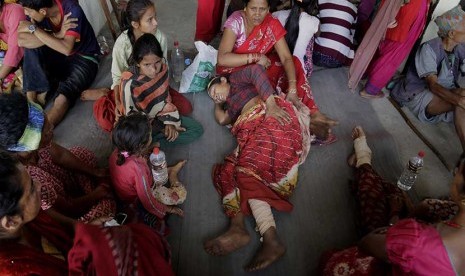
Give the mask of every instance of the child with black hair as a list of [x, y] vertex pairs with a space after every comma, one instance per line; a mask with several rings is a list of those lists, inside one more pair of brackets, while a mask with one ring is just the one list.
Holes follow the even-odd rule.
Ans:
[[203, 128], [198, 122], [188, 117], [180, 115], [176, 106], [172, 103], [172, 99], [169, 93], [169, 80], [168, 67], [163, 58], [163, 52], [159, 43], [154, 35], [150, 34], [144, 34], [135, 43], [130, 61], [130, 71], [123, 73], [119, 90], [120, 97], [116, 109], [119, 114], [126, 114], [133, 109], [143, 112], [151, 118], [155, 119], [152, 123], [153, 129], [152, 134], [154, 139], [160, 142], [160, 146], [163, 148], [170, 145], [184, 144], [188, 144], [200, 137], [203, 133]]
[[175, 206], [183, 203], [187, 193], [185, 188], [179, 180], [177, 175], [184, 165], [186, 160], [178, 162], [175, 166], [168, 168], [170, 188], [163, 186], [154, 186], [151, 170], [148, 161], [148, 155], [152, 146], [152, 138], [151, 133], [152, 127], [148, 116], [142, 113], [133, 111], [126, 116], [124, 115], [120, 118], [112, 132], [112, 139], [113, 143], [116, 148], [110, 157], [109, 162], [110, 175], [117, 195], [126, 205], [132, 205], [138, 209], [138, 217], [146, 223], [154, 228], [159, 232], [164, 233], [164, 223], [163, 219], [167, 213], [172, 213], [183, 217], [183, 210]]

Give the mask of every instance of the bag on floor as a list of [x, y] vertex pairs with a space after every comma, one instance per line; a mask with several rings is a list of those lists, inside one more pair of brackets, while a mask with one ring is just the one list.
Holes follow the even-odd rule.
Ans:
[[215, 73], [215, 68], [217, 60], [217, 50], [211, 46], [207, 45], [203, 42], [199, 41], [195, 41], [195, 46], [198, 51], [198, 53], [193, 62], [189, 67], [183, 71], [180, 86], [179, 92], [183, 93], [194, 92], [198, 92], [205, 91], [209, 81]]

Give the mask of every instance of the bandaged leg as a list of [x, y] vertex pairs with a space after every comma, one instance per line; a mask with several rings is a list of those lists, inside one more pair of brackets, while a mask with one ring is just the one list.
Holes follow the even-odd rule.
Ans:
[[270, 205], [267, 202], [255, 199], [249, 199], [248, 202], [257, 225], [257, 227], [261, 235], [263, 236], [266, 231], [271, 227], [276, 227], [275, 221], [272, 213]]
[[354, 140], [354, 146], [356, 158], [356, 168], [357, 168], [364, 164], [368, 164], [371, 165], [371, 161], [372, 153], [371, 149], [368, 146], [366, 140], [366, 136], [360, 136]]

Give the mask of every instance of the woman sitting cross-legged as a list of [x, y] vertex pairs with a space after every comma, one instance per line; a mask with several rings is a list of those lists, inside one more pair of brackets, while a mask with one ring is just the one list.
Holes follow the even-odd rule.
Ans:
[[40, 209], [41, 202], [41, 184], [30, 177], [25, 167], [9, 154], [1, 150], [0, 158], [0, 275], [45, 275], [49, 276], [76, 275], [174, 275], [169, 263], [169, 249], [163, 238], [144, 225], [138, 224], [104, 228], [99, 225], [76, 223], [71, 230], [62, 226]]
[[304, 162], [310, 148], [309, 119], [308, 109], [301, 103], [296, 109], [292, 103], [276, 96], [263, 67], [259, 65], [252, 65], [231, 74], [228, 81], [225, 77], [216, 77], [209, 83], [208, 92], [215, 103], [215, 118], [220, 125], [233, 124], [231, 131], [238, 141], [238, 147], [224, 159], [224, 163], [213, 167], [213, 182], [221, 197], [224, 211], [230, 219], [230, 226], [226, 233], [204, 243], [206, 252], [213, 255], [226, 255], [246, 245], [251, 239], [244, 226], [244, 216], [252, 214], [255, 219], [260, 233], [263, 237], [263, 245], [245, 270], [252, 271], [265, 268], [280, 258], [285, 252], [285, 247], [281, 242], [277, 234], [275, 222], [271, 211], [272, 207], [280, 211], [290, 212], [294, 208], [288, 200], [296, 186], [299, 165]]
[[132, 109], [143, 112], [153, 119], [152, 127], [152, 134], [155, 141], [159, 142], [162, 148], [171, 145], [188, 144], [199, 138], [203, 133], [203, 128], [198, 122], [191, 118], [179, 114], [177, 107], [173, 104], [169, 91], [169, 80], [168, 67], [163, 61], [163, 53], [160, 45], [155, 36], [151, 34], [143, 34], [135, 43], [131, 57], [131, 70], [123, 73], [120, 86], [120, 104], [116, 107], [120, 114], [127, 115]]
[[42, 208], [55, 218], [60, 219], [63, 223], [74, 224], [76, 219], [83, 222], [90, 222], [101, 217], [112, 217], [115, 213], [116, 206], [109, 185], [108, 170], [98, 167], [95, 155], [87, 149], [82, 147], [74, 147], [69, 150], [53, 142], [53, 127], [48, 121], [41, 107], [34, 103], [30, 102], [22, 95], [18, 93], [0, 94], [0, 148], [8, 151], [17, 157], [26, 168], [33, 179], [42, 184], [41, 193]]
[[[321, 267], [321, 275], [349, 275], [343, 273], [350, 271], [351, 275], [463, 275], [465, 271], [465, 263], [463, 257], [465, 253], [465, 193], [464, 167], [463, 159], [450, 186], [450, 195], [453, 202], [437, 200], [426, 200], [412, 210], [408, 197], [396, 186], [382, 179], [375, 171], [371, 165], [371, 151], [367, 144], [365, 134], [361, 127], [356, 127], [353, 132], [355, 153], [349, 160], [349, 164], [355, 167], [355, 184], [353, 188], [359, 207], [360, 224], [362, 233], [370, 232], [359, 242], [359, 246], [352, 247], [341, 251], [328, 253], [322, 258]], [[429, 224], [423, 221], [411, 218], [401, 220], [410, 210], [410, 216], [418, 216], [429, 221], [435, 221], [439, 218], [447, 220], [437, 224]]]
[[224, 32], [219, 46], [217, 72], [222, 75], [231, 73], [251, 64], [258, 64], [264, 66], [271, 84], [275, 90], [287, 94], [286, 99], [296, 104], [301, 102], [309, 108], [311, 119], [310, 130], [322, 144], [328, 144], [336, 141], [334, 136], [327, 137], [331, 132], [331, 128], [339, 123], [321, 113], [313, 97], [311, 89], [302, 66], [298, 58], [292, 56], [285, 38], [286, 31], [279, 21], [269, 13], [270, 0], [246, 0], [244, 9], [233, 13], [226, 21], [224, 25]]

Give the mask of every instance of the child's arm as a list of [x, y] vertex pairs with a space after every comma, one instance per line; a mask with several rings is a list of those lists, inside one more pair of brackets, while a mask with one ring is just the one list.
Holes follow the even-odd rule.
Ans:
[[59, 145], [54, 142], [52, 142], [50, 150], [53, 163], [76, 172], [79, 172], [98, 177], [103, 177], [108, 175], [107, 170], [103, 169], [95, 168], [91, 167], [83, 162], [67, 149]]
[[217, 103], [215, 103], [215, 111], [214, 109], [215, 118], [218, 124], [223, 125], [227, 125], [231, 123], [232, 121], [227, 111], [223, 109], [223, 104]]
[[131, 172], [135, 175], [134, 176], [135, 186], [139, 201], [147, 211], [161, 219], [163, 219], [169, 209], [170, 208], [158, 201], [153, 195], [152, 190], [153, 181], [147, 164], [139, 164], [136, 160], [135, 162], [136, 170]]

